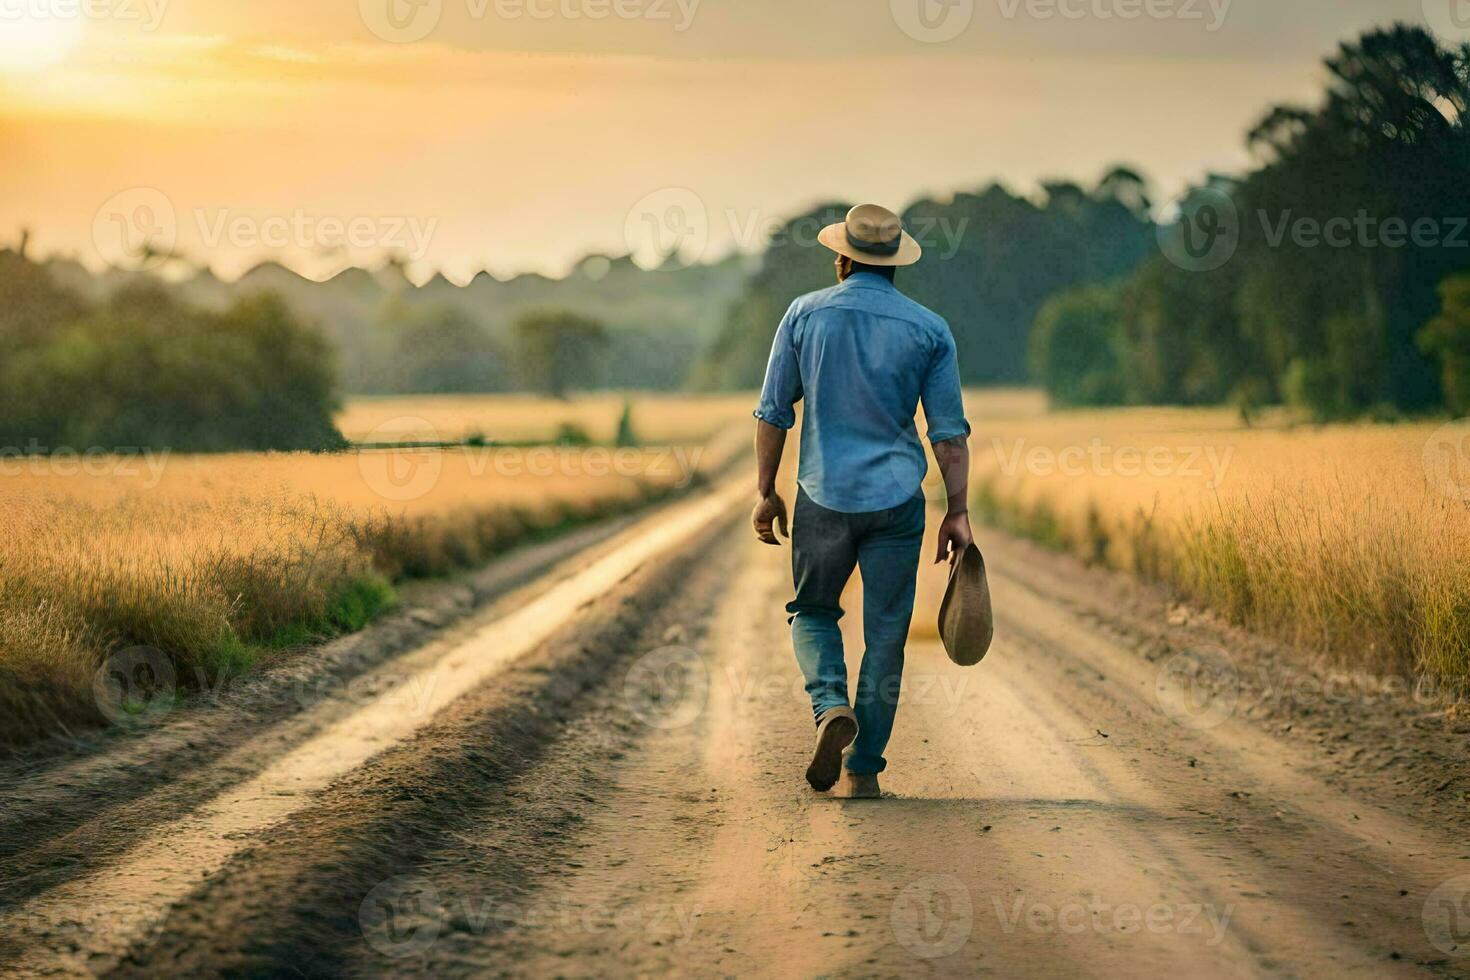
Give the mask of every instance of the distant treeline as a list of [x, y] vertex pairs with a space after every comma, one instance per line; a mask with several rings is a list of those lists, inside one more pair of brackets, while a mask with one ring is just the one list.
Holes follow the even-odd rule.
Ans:
[[[1044, 184], [1037, 203], [999, 188], [911, 205], [903, 219], [927, 250], [924, 261], [899, 273], [900, 287], [950, 320], [967, 384], [1040, 382], [1063, 405], [1238, 403], [1247, 413], [1254, 405], [1285, 401], [1323, 417], [1470, 410], [1470, 141], [1465, 124], [1470, 95], [1470, 46], [1447, 50], [1421, 28], [1397, 26], [1367, 33], [1326, 61], [1330, 82], [1321, 107], [1274, 107], [1246, 138], [1264, 164], [1240, 177], [1215, 176], [1186, 196], [1166, 226], [1155, 226], [1146, 181], [1134, 168], [1116, 167], [1090, 190], [1063, 181]], [[759, 385], [775, 325], [792, 298], [832, 283], [831, 256], [811, 246], [817, 226], [841, 218], [847, 203], [834, 203], [792, 220], [776, 238], [691, 380], [696, 387], [739, 388]]]
[[[59, 282], [52, 265], [30, 262], [21, 251], [0, 250], [0, 455], [163, 449], [190, 452], [241, 450], [327, 450], [346, 446], [332, 419], [340, 404], [339, 348], [322, 329], [299, 318], [285, 298], [275, 291], [246, 290], [221, 310], [186, 302], [183, 289], [148, 276], [129, 277], [99, 300]], [[557, 397], [596, 386], [609, 376], [608, 352], [618, 341], [601, 320], [561, 309], [530, 309], [516, 317], [502, 339], [455, 305], [390, 302], [380, 314], [393, 341], [385, 350], [381, 368], [387, 390], [421, 393], [533, 390]]]
[[[318, 328], [335, 348], [340, 389], [350, 394], [512, 391], [533, 387], [517, 357], [517, 322], [550, 310], [600, 321], [606, 328], [594, 362], [572, 379], [577, 387], [678, 389], [720, 325], [723, 312], [742, 289], [748, 260], [737, 256], [713, 264], [644, 270], [627, 257], [586, 256], [561, 280], [529, 273], [502, 280], [483, 272], [462, 286], [438, 275], [419, 285], [409, 281], [401, 264], [391, 263], [375, 270], [350, 268], [324, 281], [311, 280], [275, 262], [261, 263], [236, 281], [225, 281], [180, 259], [171, 259], [167, 286], [183, 303], [220, 312], [245, 297], [269, 293], [280, 296], [302, 320]], [[56, 257], [42, 263], [57, 282], [98, 303], [126, 286], [161, 281], [149, 273], [112, 270], [96, 275], [74, 261]]]
[[1388, 416], [1437, 410], [1470, 411], [1470, 138], [1470, 46], [1447, 50], [1420, 28], [1399, 26], [1367, 33], [1326, 60], [1330, 82], [1318, 108], [1273, 107], [1247, 137], [1262, 166], [1240, 177], [1216, 177], [1185, 198], [1177, 222], [1161, 230], [1161, 249], [1131, 275], [1109, 284], [1093, 283], [1054, 297], [1040, 314], [1031, 343], [1033, 373], [1062, 404], [1205, 403], [1234, 399], [1244, 411], [1261, 402], [1287, 401], [1325, 419], [1370, 413]]
[[[956, 337], [964, 381], [972, 385], [1042, 383], [1060, 405], [1238, 403], [1245, 413], [1258, 404], [1290, 401], [1323, 418], [1470, 409], [1470, 45], [1450, 51], [1420, 28], [1397, 26], [1365, 34], [1326, 60], [1330, 80], [1321, 106], [1272, 108], [1247, 137], [1262, 165], [1243, 176], [1212, 176], [1158, 226], [1146, 179], [1132, 167], [1116, 166], [1091, 186], [1053, 180], [1027, 198], [998, 187], [911, 204], [903, 219], [927, 250], [923, 262], [900, 273], [900, 287], [947, 318]], [[642, 270], [628, 257], [587, 256], [562, 280], [527, 274], [503, 281], [483, 273], [461, 286], [439, 276], [415, 286], [396, 263], [375, 271], [353, 268], [320, 283], [268, 262], [233, 283], [176, 265], [167, 281], [139, 272], [92, 273], [66, 258], [32, 264], [22, 253], [0, 252], [0, 381], [4, 387], [0, 434], [87, 445], [153, 433], [152, 444], [222, 448], [332, 445], [331, 391], [421, 393], [606, 388], [741, 389], [759, 386], [776, 324], [794, 297], [832, 283], [831, 253], [815, 244], [818, 229], [844, 215], [848, 202], [831, 202], [788, 221], [760, 256]]]
[[15, 252], [0, 252], [0, 454], [123, 451], [152, 447], [182, 451], [330, 449], [344, 444], [333, 422], [336, 378], [330, 345], [320, 332], [303, 325], [279, 298], [265, 295], [245, 297], [219, 312], [191, 308], [158, 283], [139, 282], [122, 288], [102, 303], [91, 302]]
[[[947, 202], [921, 200], [903, 212], [904, 223], [925, 249], [923, 261], [898, 273], [902, 290], [947, 318], [956, 339], [963, 380], [970, 384], [1021, 384], [1028, 380], [1027, 351], [1032, 324], [1047, 299], [1074, 286], [1113, 279], [1133, 271], [1156, 247], [1143, 178], [1134, 170], [1120, 165], [1089, 190], [1068, 182], [1045, 183], [1039, 205], [994, 185], [980, 194], [959, 193]], [[790, 221], [773, 240], [760, 267], [726, 317], [725, 325], [691, 378], [695, 387], [734, 389], [760, 386], [776, 324], [795, 296], [833, 284], [832, 253], [815, 245], [816, 231], [826, 223], [841, 220], [849, 204], [831, 203]]]

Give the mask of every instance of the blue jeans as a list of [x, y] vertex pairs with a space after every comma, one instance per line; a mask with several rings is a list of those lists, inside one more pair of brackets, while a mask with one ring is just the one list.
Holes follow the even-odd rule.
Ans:
[[831, 708], [849, 705], [847, 674], [839, 620], [843, 614], [839, 599], [856, 566], [862, 572], [865, 653], [861, 665], [854, 707], [860, 730], [846, 767], [855, 774], [876, 774], [887, 768], [883, 753], [891, 733], [900, 692], [906, 638], [912, 614], [917, 573], [925, 521], [925, 503], [921, 495], [888, 510], [865, 513], [844, 513], [825, 509], [799, 489], [791, 529], [795, 599], [787, 605], [795, 651], [817, 719]]

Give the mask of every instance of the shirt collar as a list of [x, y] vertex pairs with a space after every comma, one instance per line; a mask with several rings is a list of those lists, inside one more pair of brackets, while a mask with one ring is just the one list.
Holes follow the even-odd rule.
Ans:
[[886, 290], [892, 290], [897, 287], [885, 277], [873, 272], [860, 271], [852, 273], [843, 283], [854, 288], [874, 288]]

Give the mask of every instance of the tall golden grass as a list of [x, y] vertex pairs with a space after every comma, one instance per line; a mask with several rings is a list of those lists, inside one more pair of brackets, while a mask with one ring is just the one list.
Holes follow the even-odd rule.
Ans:
[[[181, 682], [212, 684], [247, 669], [265, 653], [359, 628], [393, 600], [392, 583], [475, 566], [528, 539], [642, 505], [687, 486], [701, 474], [702, 446], [615, 450], [595, 447], [401, 449], [337, 453], [0, 459], [0, 743], [15, 745], [101, 720], [91, 687], [99, 667], [112, 652], [141, 645], [167, 653]], [[521, 439], [549, 433], [564, 403], [544, 403], [540, 430], [517, 418]], [[664, 431], [709, 431], [719, 426], [717, 410], [704, 411]], [[604, 398], [597, 409], [615, 427], [622, 401]]]
[[974, 427], [972, 491], [976, 509], [992, 521], [1085, 558], [1162, 581], [1236, 622], [1276, 635], [1341, 667], [1422, 679], [1462, 694], [1470, 677], [1470, 502], [1470, 487], [1446, 481], [1447, 472], [1425, 462], [1444, 423], [1308, 427], [1279, 412], [1246, 426], [1236, 413], [1221, 409], [1131, 409], [1047, 413], [1039, 403], [1017, 413], [1013, 399], [994, 412], [983, 393], [972, 393], [968, 403]]
[[408, 396], [360, 398], [351, 400], [337, 419], [340, 430], [353, 442], [454, 441], [475, 437], [502, 444], [551, 440], [563, 426], [575, 426], [596, 442], [612, 442], [626, 399], [631, 402], [633, 427], [641, 440], [651, 443], [702, 443], [734, 417], [748, 416], [756, 401], [753, 394], [694, 396], [659, 393], [592, 393], [559, 400], [519, 394]]

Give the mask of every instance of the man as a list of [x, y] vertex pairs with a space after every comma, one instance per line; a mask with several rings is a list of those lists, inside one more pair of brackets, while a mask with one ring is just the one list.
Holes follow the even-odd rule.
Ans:
[[[897, 291], [894, 270], [918, 261], [923, 251], [892, 212], [876, 205], [860, 205], [820, 233], [818, 240], [836, 253], [837, 286], [797, 298], [778, 327], [756, 416], [759, 500], [751, 518], [759, 540], [776, 546], [776, 529], [791, 539], [795, 597], [788, 605], [793, 643], [817, 723], [816, 746], [806, 777], [813, 789], [826, 792], [838, 781], [846, 751], [846, 796], [874, 799], [897, 706], [925, 519], [922, 485], [928, 464], [915, 427], [916, 408], [923, 402], [930, 440], [944, 476], [950, 506], [939, 531], [936, 562], [955, 559], [972, 542], [965, 492], [969, 455], [954, 341], [945, 320]], [[862, 573], [865, 648], [854, 701], [850, 702], [839, 618], [841, 594], [855, 567]], [[788, 430], [795, 424], [795, 402], [805, 401], [794, 521], [787, 531], [787, 505], [774, 488]]]

